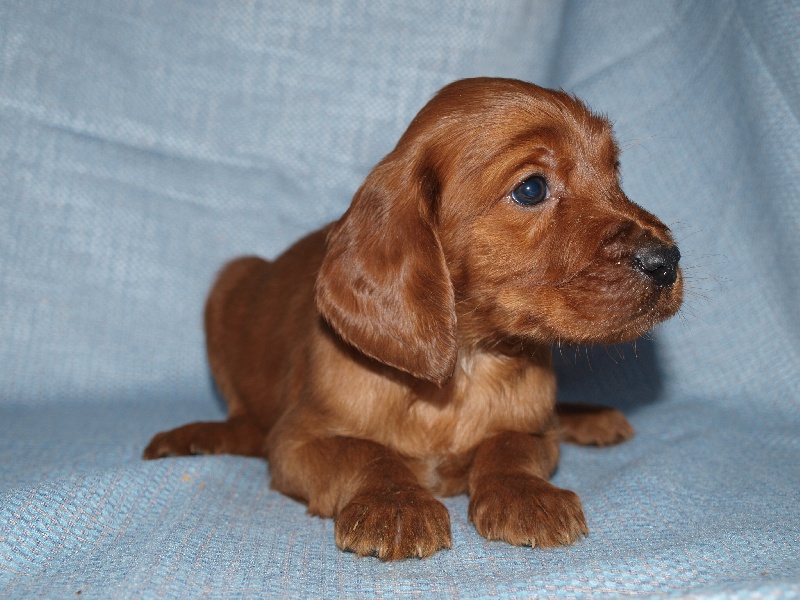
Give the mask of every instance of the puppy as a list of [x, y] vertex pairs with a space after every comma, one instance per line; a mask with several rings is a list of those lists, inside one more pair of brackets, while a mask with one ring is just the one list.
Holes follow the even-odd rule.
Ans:
[[557, 466], [560, 440], [601, 446], [627, 440], [634, 432], [622, 414], [608, 407], [556, 406], [556, 387], [550, 349], [552, 343], [601, 344], [631, 341], [677, 311], [683, 298], [680, 254], [666, 225], [627, 198], [619, 186], [619, 152], [609, 123], [570, 95], [514, 80], [481, 78], [458, 81], [443, 88], [416, 116], [394, 150], [372, 170], [341, 220], [303, 238], [272, 262], [253, 257], [237, 259], [223, 269], [207, 300], [205, 323], [210, 368], [229, 409], [227, 422], [190, 424], [155, 436], [143, 454], [148, 459], [178, 455], [225, 453], [262, 457], [270, 462], [272, 487], [307, 504], [309, 514], [335, 518], [335, 541], [341, 549], [386, 560], [428, 556], [451, 545], [449, 514], [435, 497], [469, 493], [469, 517], [481, 535], [519, 545], [546, 547], [571, 543], [588, 532], [578, 495], [547, 482]]

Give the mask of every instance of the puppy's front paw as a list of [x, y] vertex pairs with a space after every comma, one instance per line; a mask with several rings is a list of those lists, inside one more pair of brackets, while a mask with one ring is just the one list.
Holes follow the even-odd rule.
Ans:
[[420, 487], [404, 487], [390, 490], [371, 490], [358, 494], [340, 511], [335, 521], [335, 534], [337, 546], [343, 550], [354, 552], [360, 556], [376, 556], [384, 561], [415, 557], [422, 558], [429, 556], [439, 550], [451, 547], [450, 520], [446, 507], [428, 492]]
[[582, 535], [587, 535], [588, 531], [579, 497], [573, 492], [556, 487], [542, 479], [527, 475], [492, 474], [485, 476], [476, 484], [471, 496], [469, 506], [469, 517], [480, 534], [490, 540], [499, 539], [515, 545], [537, 546], [542, 548], [571, 544]]

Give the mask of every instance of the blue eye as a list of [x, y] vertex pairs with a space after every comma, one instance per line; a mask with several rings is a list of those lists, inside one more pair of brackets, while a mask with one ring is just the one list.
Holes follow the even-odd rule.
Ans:
[[511, 192], [512, 199], [517, 203], [523, 206], [532, 206], [541, 203], [549, 197], [549, 191], [545, 178], [539, 175], [534, 175], [524, 181]]

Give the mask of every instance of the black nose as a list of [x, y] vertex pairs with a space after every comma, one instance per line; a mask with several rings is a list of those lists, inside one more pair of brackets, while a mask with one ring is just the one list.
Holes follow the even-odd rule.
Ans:
[[677, 278], [677, 266], [681, 256], [677, 246], [650, 245], [641, 249], [634, 255], [634, 263], [636, 268], [651, 279], [658, 286], [664, 287], [673, 285]]

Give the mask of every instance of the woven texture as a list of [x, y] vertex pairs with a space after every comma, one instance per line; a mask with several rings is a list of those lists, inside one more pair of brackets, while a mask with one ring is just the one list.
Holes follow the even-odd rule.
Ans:
[[[797, 2], [604, 2], [414, 1], [0, 0], [0, 598], [434, 597], [475, 598], [650, 595], [713, 597], [788, 597], [800, 595], [800, 171], [800, 12]], [[391, 149], [415, 113], [439, 87], [455, 79], [475, 75], [512, 76], [576, 93], [616, 122], [626, 193], [672, 226], [681, 247], [688, 294], [682, 313], [634, 346], [557, 352], [562, 399], [604, 402], [624, 409], [639, 433], [633, 441], [608, 450], [565, 447], [555, 483], [580, 493], [592, 534], [573, 547], [544, 551], [487, 542], [466, 521], [466, 497], [449, 498], [454, 548], [426, 560], [385, 564], [336, 550], [332, 521], [306, 517], [303, 506], [270, 490], [264, 462], [236, 457], [183, 458], [145, 463], [138, 458], [152, 433], [193, 420], [223, 418], [205, 363], [200, 314], [214, 272], [229, 258], [247, 252], [273, 257], [300, 235], [338, 217], [370, 168]]]

